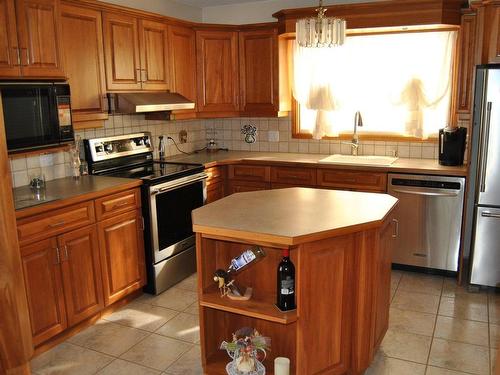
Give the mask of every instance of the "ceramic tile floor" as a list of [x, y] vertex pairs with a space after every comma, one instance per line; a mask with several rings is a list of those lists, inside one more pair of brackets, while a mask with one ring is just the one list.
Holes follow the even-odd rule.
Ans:
[[[392, 296], [389, 330], [371, 367], [366, 371], [365, 375], [462, 375], [466, 374], [493, 375], [495, 371], [491, 368], [500, 339], [500, 296], [486, 293], [468, 293], [465, 289], [456, 287], [453, 279], [398, 271], [392, 271]], [[201, 375], [198, 317], [195, 274], [159, 296], [144, 295], [125, 307], [32, 361], [33, 374], [61, 374], [148, 375], [152, 374], [177, 375]]]

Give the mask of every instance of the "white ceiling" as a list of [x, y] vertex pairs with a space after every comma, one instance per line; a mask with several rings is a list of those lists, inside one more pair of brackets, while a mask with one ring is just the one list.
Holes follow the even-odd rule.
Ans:
[[246, 3], [262, 1], [267, 1], [265, 0], [175, 0], [176, 2], [184, 4], [201, 8], [223, 5], [228, 5], [238, 3]]

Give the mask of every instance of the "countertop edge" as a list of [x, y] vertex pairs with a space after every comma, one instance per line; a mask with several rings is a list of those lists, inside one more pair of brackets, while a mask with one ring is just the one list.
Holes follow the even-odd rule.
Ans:
[[46, 212], [82, 202], [99, 198], [103, 196], [109, 195], [130, 189], [138, 187], [142, 185], [142, 181], [133, 179], [127, 180], [125, 178], [123, 184], [102, 189], [92, 192], [84, 193], [68, 198], [59, 199], [34, 206], [16, 210], [16, 218], [17, 220]]

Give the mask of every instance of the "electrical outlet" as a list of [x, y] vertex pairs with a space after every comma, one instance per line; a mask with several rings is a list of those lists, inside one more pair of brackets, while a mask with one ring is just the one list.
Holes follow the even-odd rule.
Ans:
[[279, 131], [268, 131], [268, 141], [271, 142], [279, 142]]
[[182, 145], [182, 143], [187, 143], [188, 135], [186, 130], [181, 130], [179, 133], [179, 141]]

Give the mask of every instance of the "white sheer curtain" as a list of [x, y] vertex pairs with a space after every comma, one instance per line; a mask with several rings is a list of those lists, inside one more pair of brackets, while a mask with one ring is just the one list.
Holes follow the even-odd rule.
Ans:
[[293, 93], [300, 106], [300, 121], [301, 131], [313, 133], [313, 138], [318, 139], [325, 135], [336, 136], [339, 132], [352, 131], [354, 113], [359, 110], [363, 116], [364, 123], [363, 132], [373, 132], [426, 138], [448, 124], [451, 100], [451, 86], [456, 37], [456, 31], [437, 31], [357, 36], [348, 37], [342, 47], [326, 49], [302, 48], [295, 45], [294, 58]]

